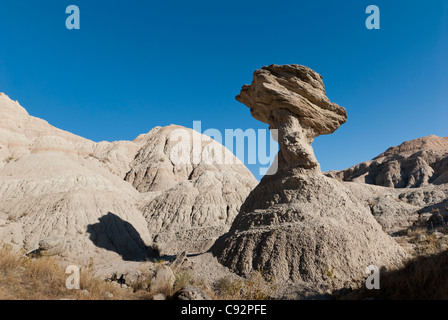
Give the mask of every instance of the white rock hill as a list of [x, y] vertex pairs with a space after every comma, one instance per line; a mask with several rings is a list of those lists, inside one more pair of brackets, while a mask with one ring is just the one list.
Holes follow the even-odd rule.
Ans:
[[[172, 130], [182, 128], [188, 133], [192, 130], [177, 126], [159, 127], [139, 136], [133, 141], [95, 142], [54, 127], [43, 120], [29, 115], [24, 108], [4, 94], [0, 94], [0, 240], [27, 251], [36, 250], [40, 240], [51, 237], [63, 242], [63, 249], [59, 255], [63, 260], [78, 264], [87, 263], [92, 259], [98, 263], [109, 263], [113, 261], [141, 261], [153, 253], [154, 239], [157, 239], [157, 249], [164, 253], [177, 254], [179, 250], [198, 251], [205, 250], [214, 240], [228, 229], [246, 196], [257, 182], [248, 169], [234, 158], [235, 165], [188, 165], [172, 167], [163, 149]], [[157, 178], [149, 182], [141, 170], [155, 171]], [[163, 157], [167, 161], [166, 168], [157, 161]], [[216, 144], [218, 149], [230, 152], [221, 145]], [[210, 138], [198, 134], [206, 141]]]

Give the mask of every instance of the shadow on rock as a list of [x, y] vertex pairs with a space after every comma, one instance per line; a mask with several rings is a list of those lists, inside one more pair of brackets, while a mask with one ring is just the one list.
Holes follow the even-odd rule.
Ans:
[[98, 247], [115, 252], [121, 256], [125, 261], [142, 261], [147, 259], [151, 253], [151, 249], [145, 244], [137, 230], [128, 222], [123, 220], [115, 214], [109, 212], [108, 214], [101, 217], [98, 223], [88, 225], [87, 230], [90, 240]]
[[337, 299], [358, 300], [448, 300], [448, 251], [444, 251], [437, 254], [426, 256], [421, 256], [407, 262], [403, 268], [389, 271], [382, 271], [380, 274], [380, 289], [376, 290], [375, 289], [369, 290], [364, 286], [356, 290], [341, 290], [333, 293]]

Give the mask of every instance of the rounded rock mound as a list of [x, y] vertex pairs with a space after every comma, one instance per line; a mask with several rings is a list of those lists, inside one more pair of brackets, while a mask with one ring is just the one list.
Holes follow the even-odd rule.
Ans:
[[182, 252], [197, 253], [207, 251], [217, 238], [228, 231], [242, 204], [249, 193], [256, 185], [257, 180], [238, 158], [222, 145], [210, 138], [191, 129], [175, 125], [153, 129], [145, 138], [146, 142], [138, 152], [125, 179], [141, 192], [144, 199], [140, 206], [147, 223], [152, 240], [152, 246], [161, 255], [174, 255]]

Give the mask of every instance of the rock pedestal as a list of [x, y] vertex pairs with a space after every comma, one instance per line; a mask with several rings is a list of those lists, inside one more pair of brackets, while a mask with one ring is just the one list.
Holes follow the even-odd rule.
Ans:
[[325, 94], [325, 88], [320, 75], [307, 67], [296, 65], [270, 65], [254, 72], [253, 84], [244, 86], [237, 100], [249, 106], [252, 116], [278, 130], [279, 153], [278, 158], [278, 169], [275, 173], [265, 176], [245, 201], [229, 232], [218, 240], [212, 249], [219, 261], [241, 275], [248, 275], [252, 270], [262, 269], [271, 273], [277, 281], [324, 283], [330, 277], [332, 282], [341, 286], [364, 278], [366, 267], [371, 265], [392, 267], [399, 264], [406, 255], [404, 251], [393, 239], [386, 235], [367, 209], [341, 183], [322, 174], [311, 145], [315, 137], [333, 132], [348, 119], [345, 109], [329, 101]]

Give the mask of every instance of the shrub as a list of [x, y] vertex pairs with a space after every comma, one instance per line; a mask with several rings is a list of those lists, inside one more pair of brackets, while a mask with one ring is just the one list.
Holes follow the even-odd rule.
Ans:
[[32, 258], [28, 257], [22, 252], [15, 250], [9, 244], [0, 244], [0, 300], [58, 300], [62, 298], [66, 299], [87, 300], [99, 300], [108, 299], [113, 296], [116, 299], [130, 299], [133, 297], [126, 291], [115, 287], [111, 284], [94, 277], [88, 272], [81, 269], [80, 280], [80, 284], [81, 290], [70, 290], [66, 288], [66, 280], [68, 276], [65, 272], [65, 268], [59, 265], [55, 260], [50, 257]]
[[271, 299], [277, 290], [274, 277], [267, 271], [259, 269], [251, 272], [247, 278], [232, 280], [228, 278], [222, 278], [218, 281], [217, 286], [222, 298], [229, 300], [264, 300]]

